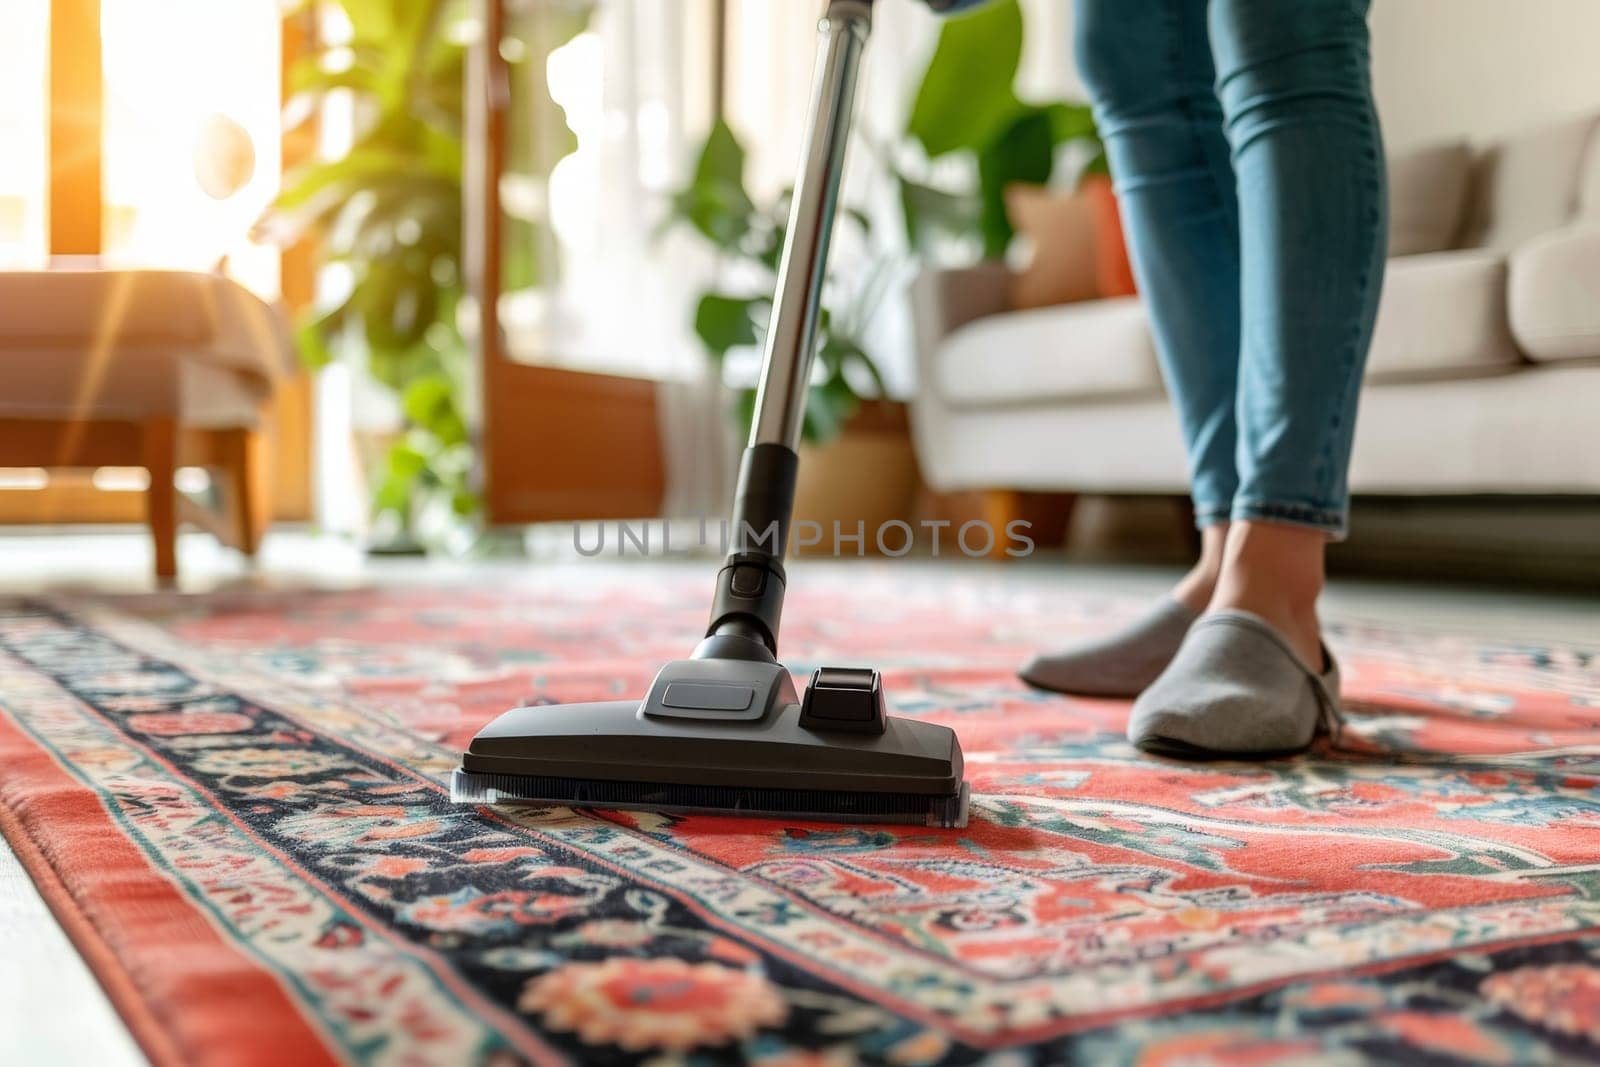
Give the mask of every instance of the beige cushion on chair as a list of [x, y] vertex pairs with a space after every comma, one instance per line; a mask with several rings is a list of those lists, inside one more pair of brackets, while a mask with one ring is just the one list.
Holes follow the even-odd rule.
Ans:
[[254, 424], [259, 403], [269, 396], [274, 382], [294, 370], [293, 348], [280, 315], [237, 283], [219, 276], [181, 271], [50, 270], [0, 273], [0, 417], [123, 419], [134, 421], [161, 415], [177, 416], [189, 426], [246, 426]]
[[1473, 376], [1510, 370], [1523, 362], [1511, 333], [1506, 312], [1506, 261], [1500, 254], [1479, 250], [1463, 250], [1405, 257], [1389, 261], [1367, 366], [1368, 381], [1400, 381]]
[[1464, 140], [1392, 153], [1388, 161], [1388, 181], [1390, 204], [1388, 252], [1390, 257], [1442, 251], [1453, 248], [1462, 226], [1471, 169], [1471, 150]]
[[1159, 395], [1161, 380], [1145, 314], [1136, 296], [1021, 311], [976, 320], [951, 332], [939, 347], [934, 359], [936, 388], [952, 408], [1052, 402], [1067, 398], [1098, 398]]

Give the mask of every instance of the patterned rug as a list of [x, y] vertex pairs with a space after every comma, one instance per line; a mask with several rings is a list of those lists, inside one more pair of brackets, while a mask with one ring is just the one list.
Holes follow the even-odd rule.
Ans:
[[1087, 634], [1138, 609], [1137, 602], [1017, 591], [981, 576], [868, 567], [803, 574], [786, 616], [785, 660], [801, 676], [819, 663], [880, 665], [896, 712], [952, 725], [967, 749], [974, 818], [961, 832], [543, 809], [501, 812], [449, 806], [441, 786], [461, 745], [485, 720], [517, 702], [609, 699], [642, 692], [655, 663], [682, 654], [702, 621], [710, 580], [680, 572], [652, 584], [599, 568], [550, 569], [515, 583], [370, 591], [44, 599], [0, 604], [0, 826], [149, 1055], [160, 1063], [461, 1063], [1108, 1064], [1593, 1061], [1600, 1045], [1600, 651], [1345, 624], [1330, 635], [1345, 660], [1352, 725], [1337, 750], [1270, 764], [1186, 765], [1140, 757], [1120, 736], [1127, 705], [1030, 693], [1009, 674], [1037, 633]]

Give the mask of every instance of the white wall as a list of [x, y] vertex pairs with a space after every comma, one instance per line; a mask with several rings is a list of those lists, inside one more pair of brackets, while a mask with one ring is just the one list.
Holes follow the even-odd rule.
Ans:
[[[1481, 141], [1586, 111], [1600, 112], [1600, 0], [1374, 0], [1371, 16], [1375, 88], [1388, 144], [1399, 147], [1462, 136]], [[1026, 93], [1037, 98], [1084, 95], [1071, 59], [1071, 6], [1062, 0], [1023, 0], [1029, 30], [1021, 78]]]
[[1600, 112], [1600, 4], [1593, 0], [1375, 0], [1371, 17], [1375, 86], [1388, 144], [1401, 147], [1464, 134], [1472, 140], [1490, 139], [1584, 111]]

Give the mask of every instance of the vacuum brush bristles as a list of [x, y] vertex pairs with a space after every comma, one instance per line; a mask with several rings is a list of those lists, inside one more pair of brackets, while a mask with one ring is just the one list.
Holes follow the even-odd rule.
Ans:
[[[883, 716], [881, 684], [875, 671], [818, 670], [802, 704], [795, 703], [787, 672], [777, 665], [706, 659], [669, 662], [644, 701], [524, 707], [505, 713], [476, 736], [450, 782], [453, 801], [478, 804], [540, 804], [956, 827], [966, 824], [967, 800], [960, 747], [949, 727]], [[662, 694], [679, 705], [661, 703]]]
[[867, 792], [821, 793], [817, 791], [596, 781], [567, 778], [475, 773], [457, 769], [451, 777], [451, 798], [456, 803], [498, 805], [556, 805], [607, 809], [856, 823], [908, 824], [940, 828], [961, 828], [967, 823], [968, 793], [965, 783], [951, 796]]

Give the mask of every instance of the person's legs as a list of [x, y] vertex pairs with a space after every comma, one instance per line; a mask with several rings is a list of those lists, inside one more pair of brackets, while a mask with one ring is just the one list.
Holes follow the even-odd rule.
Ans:
[[[1237, 488], [1235, 406], [1240, 338], [1239, 214], [1221, 110], [1213, 86], [1215, 75], [1206, 21], [1206, 0], [1076, 0], [1075, 51], [1109, 161], [1139, 291], [1148, 310], [1161, 368], [1177, 411], [1186, 447], [1196, 520], [1201, 529], [1228, 521]], [[1192, 608], [1202, 609], [1210, 595], [1208, 580], [1179, 587]]]
[[1238, 477], [1223, 573], [1210, 607], [1249, 610], [1277, 627], [1309, 664], [1320, 654], [1315, 604], [1322, 587], [1322, 556], [1327, 539], [1344, 536], [1348, 511], [1347, 471], [1362, 375], [1381, 285], [1386, 245], [1386, 204], [1381, 138], [1371, 95], [1365, 0], [1299, 0], [1289, 9], [1274, 0], [1211, 0], [1209, 26], [1221, 103], [1238, 184], [1243, 320], [1236, 412]]
[[1234, 498], [1221, 575], [1205, 615], [1192, 627], [1167, 671], [1135, 702], [1129, 737], [1144, 750], [1183, 756], [1281, 752], [1309, 745], [1318, 724], [1337, 716], [1338, 673], [1320, 642], [1315, 603], [1322, 589], [1324, 544], [1344, 534], [1348, 508], [1347, 468], [1361, 379], [1383, 273], [1386, 212], [1381, 142], [1370, 90], [1365, 0], [1210, 0], [1209, 24], [1227, 133], [1239, 185], [1243, 325], [1237, 400], [1239, 485]]
[[1205, 0], [1075, 0], [1075, 51], [1108, 156], [1139, 288], [1149, 313], [1163, 374], [1176, 407], [1186, 447], [1195, 513], [1202, 532], [1202, 558], [1166, 599], [1129, 626], [1096, 642], [1033, 658], [1021, 671], [1024, 680], [1048, 689], [1109, 695], [1134, 695], [1151, 682], [1174, 654], [1188, 626], [1210, 601], [1223, 558], [1224, 537], [1236, 490], [1234, 405], [1238, 382], [1239, 318], [1238, 224], [1233, 179], [1214, 83], [1213, 59], [1207, 35]]

